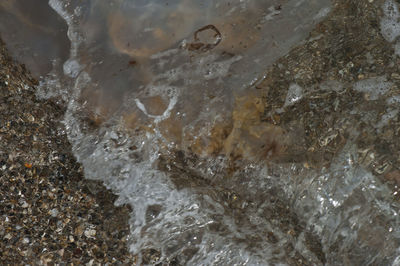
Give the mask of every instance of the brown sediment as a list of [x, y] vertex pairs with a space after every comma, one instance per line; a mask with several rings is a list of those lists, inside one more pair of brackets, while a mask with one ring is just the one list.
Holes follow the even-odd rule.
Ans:
[[54, 100], [38, 100], [35, 95], [35, 80], [28, 74], [26, 69], [11, 60], [4, 45], [0, 42], [0, 186], [0, 257], [1, 265], [20, 265], [24, 264], [35, 265], [77, 265], [89, 263], [98, 264], [113, 264], [134, 265], [135, 257], [128, 252], [126, 238], [129, 233], [128, 221], [130, 210], [128, 206], [115, 207], [113, 203], [116, 197], [98, 182], [83, 179], [82, 168], [75, 160], [60, 120], [63, 119], [64, 107]]
[[242, 97], [236, 97], [236, 103], [231, 115], [227, 116], [224, 122], [215, 124], [210, 131], [209, 136], [201, 137], [189, 144], [189, 149], [199, 156], [224, 155], [228, 158], [234, 160], [238, 158], [255, 161], [263, 161], [280, 155], [284, 150], [288, 140], [283, 129], [279, 127], [261, 120], [264, 111], [264, 107], [261, 97], [250, 94]]
[[[264, 161], [279, 157], [285, 150], [289, 142], [289, 137], [281, 127], [268, 122], [262, 121], [264, 110], [263, 100], [258, 94], [250, 94], [243, 96], [237, 96], [234, 108], [231, 112], [224, 115], [224, 120], [213, 124], [210, 129], [202, 130], [204, 126], [201, 122], [193, 128], [185, 128], [182, 120], [173, 112], [165, 119], [159, 122], [155, 122], [144, 115], [142, 111], [137, 109], [124, 113], [123, 117], [124, 125], [129, 130], [143, 130], [149, 132], [153, 132], [156, 127], [167, 143], [174, 143], [178, 149], [187, 152], [191, 152], [198, 156], [203, 157], [222, 155], [232, 160], [240, 158], [242, 159], [256, 161]], [[162, 115], [165, 111], [168, 105], [158, 96], [144, 98], [140, 101], [145, 105], [147, 113], [154, 115]], [[165, 145], [159, 146], [167, 149]]]
[[224, 143], [224, 153], [229, 156], [237, 157], [238, 156], [251, 159], [261, 160], [265, 160], [273, 156], [277, 156], [284, 150], [285, 142], [285, 134], [282, 128], [279, 127], [261, 120], [264, 110], [264, 105], [261, 98], [254, 95], [247, 95], [236, 99], [236, 104], [232, 114], [233, 123], [233, 127], [232, 131]]

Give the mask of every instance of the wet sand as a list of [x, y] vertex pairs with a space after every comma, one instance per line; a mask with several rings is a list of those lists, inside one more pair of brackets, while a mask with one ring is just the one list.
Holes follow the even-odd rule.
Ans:
[[59, 122], [63, 119], [64, 111], [62, 103], [51, 100], [38, 100], [35, 95], [35, 86], [37, 82], [24, 67], [11, 59], [2, 41], [0, 47], [0, 239], [0, 260], [2, 265], [95, 265], [99, 264], [126, 265], [134, 265], [135, 257], [128, 253], [125, 238], [129, 232], [128, 220], [130, 210], [127, 206], [115, 207], [113, 203], [116, 197], [104, 188], [101, 184], [83, 179], [81, 166], [74, 159], [66, 136], [62, 133], [64, 125]]

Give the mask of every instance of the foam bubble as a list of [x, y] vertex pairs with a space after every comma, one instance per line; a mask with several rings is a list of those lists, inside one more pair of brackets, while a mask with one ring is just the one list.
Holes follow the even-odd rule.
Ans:
[[75, 59], [70, 59], [66, 61], [63, 66], [64, 74], [72, 78], [76, 78], [80, 72], [84, 67]]

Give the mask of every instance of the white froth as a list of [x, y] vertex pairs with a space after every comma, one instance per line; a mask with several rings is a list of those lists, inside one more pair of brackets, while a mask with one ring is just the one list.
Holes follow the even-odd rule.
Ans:
[[152, 115], [147, 112], [146, 108], [142, 102], [138, 99], [135, 99], [135, 102], [138, 108], [147, 116], [151, 118], [153, 118], [155, 123], [158, 123], [168, 118], [169, 117], [172, 110], [175, 106], [177, 102], [177, 96], [173, 96], [170, 100], [167, 108], [163, 113], [162, 115]]
[[395, 45], [394, 46], [395, 54], [398, 56], [400, 56], [400, 41], [397, 41]]
[[303, 95], [303, 88], [297, 84], [295, 83], [293, 83], [289, 86], [284, 106], [285, 107], [292, 105], [302, 99]]
[[382, 8], [384, 12], [384, 16], [381, 20], [380, 24], [382, 36], [389, 42], [392, 42], [396, 40], [399, 35], [400, 37], [400, 21], [399, 23], [400, 14], [398, 6], [396, 2], [392, 0], [386, 0]]
[[328, 81], [323, 81], [323, 82], [319, 84], [319, 86], [321, 90], [334, 91], [338, 92], [342, 91], [344, 87], [343, 83], [340, 82], [335, 80], [326, 80]]
[[370, 78], [363, 80], [359, 81], [353, 85], [353, 89], [360, 92], [363, 92], [368, 99], [371, 100], [376, 100], [387, 93], [393, 85], [393, 83], [386, 80], [386, 77], [382, 76], [378, 77]]
[[321, 18], [325, 17], [330, 13], [331, 9], [330, 7], [325, 7], [327, 8], [323, 8], [314, 16], [314, 20], [320, 20]]
[[63, 66], [63, 70], [65, 75], [70, 77], [72, 78], [76, 78], [80, 72], [81, 70], [82, 72], [83, 66], [75, 59], [70, 59], [65, 62]]

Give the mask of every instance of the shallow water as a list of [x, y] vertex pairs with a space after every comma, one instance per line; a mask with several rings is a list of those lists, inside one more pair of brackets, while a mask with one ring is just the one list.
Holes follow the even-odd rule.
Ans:
[[56, 14], [51, 8], [46, 1], [39, 1], [33, 2], [6, 0], [0, 3], [0, 30], [3, 40], [7, 42], [7, 47], [15, 58], [24, 63], [33, 74], [37, 77], [43, 76], [52, 70], [54, 64], [61, 64], [69, 58], [70, 43], [67, 34], [67, 27], [63, 19]]
[[[114, 0], [110, 1], [66, 1], [50, 0], [48, 4], [31, 7], [39, 15], [26, 18], [20, 1], [7, 1], [0, 5], [1, 18], [9, 16], [16, 25], [31, 25], [26, 30], [34, 35], [15, 36], [4, 25], [0, 30], [11, 51], [38, 76], [43, 76], [38, 97], [62, 97], [68, 106], [65, 118], [66, 129], [76, 157], [83, 164], [86, 178], [101, 180], [119, 196], [118, 204], [130, 204], [133, 209], [131, 221], [130, 249], [144, 263], [164, 262], [194, 265], [255, 265], [304, 263], [320, 265], [384, 263], [398, 263], [400, 235], [398, 213], [399, 206], [392, 200], [392, 192], [368, 170], [357, 162], [361, 160], [354, 140], [359, 132], [355, 132], [327, 167], [310, 168], [301, 160], [285, 160], [288, 156], [301, 157], [287, 152], [286, 147], [296, 145], [296, 132], [290, 132], [261, 120], [264, 110], [262, 94], [254, 88], [272, 63], [306, 38], [315, 25], [330, 12], [330, 1], [205, 1], [175, 0], [167, 2]], [[393, 85], [382, 76], [354, 84], [354, 91], [369, 93], [373, 100], [383, 98]], [[284, 105], [276, 112], [283, 112], [311, 94], [297, 84], [290, 84]], [[388, 120], [397, 114], [396, 97], [388, 98]], [[340, 91], [343, 86], [339, 83], [318, 85], [319, 90]], [[396, 31], [382, 24], [389, 42]], [[27, 53], [14, 43], [23, 43], [33, 52]], [[396, 19], [394, 13], [382, 18], [382, 23]], [[321, 140], [321, 147], [336, 137], [331, 135]], [[47, 14], [52, 23], [41, 21], [39, 14]], [[362, 112], [362, 107], [354, 105], [354, 118]], [[43, 60], [32, 59], [32, 54]]]

